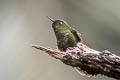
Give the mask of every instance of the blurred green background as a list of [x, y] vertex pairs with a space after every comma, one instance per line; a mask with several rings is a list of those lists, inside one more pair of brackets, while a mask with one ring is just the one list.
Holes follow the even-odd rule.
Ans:
[[43, 52], [35, 49], [31, 47], [31, 44], [36, 44], [44, 46], [48, 46], [54, 48], [56, 48], [56, 40], [54, 34], [54, 33], [51, 27], [51, 23], [46, 17], [46, 16], [50, 16], [54, 19], [62, 19], [68, 22], [70, 26], [81, 32], [84, 43], [90, 47], [101, 51], [106, 49], [112, 51], [110, 52], [117, 53], [118, 56], [120, 52], [120, 19], [120, 0], [0, 0], [0, 80], [112, 80], [114, 79], [110, 78], [99, 75], [97, 77], [91, 78], [87, 78], [80, 75], [70, 67], [66, 65], [65, 65], [61, 62], [52, 58]]

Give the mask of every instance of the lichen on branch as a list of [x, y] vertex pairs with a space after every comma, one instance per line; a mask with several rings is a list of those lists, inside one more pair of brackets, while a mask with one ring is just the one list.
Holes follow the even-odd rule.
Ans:
[[50, 55], [51, 56], [62, 61], [64, 63], [68, 65], [73, 67], [73, 68], [75, 67], [80, 68], [80, 71], [78, 72], [82, 72], [80, 74], [95, 76], [95, 75], [99, 74], [103, 75], [117, 79], [120, 79], [120, 57], [106, 50], [101, 52], [90, 48], [85, 45], [82, 43], [77, 43], [77, 46], [75, 47], [69, 47], [65, 52], [63, 51], [58, 50], [60, 49], [55, 49], [43, 47], [41, 46], [35, 45], [31, 46], [33, 47], [40, 50], [44, 51]]

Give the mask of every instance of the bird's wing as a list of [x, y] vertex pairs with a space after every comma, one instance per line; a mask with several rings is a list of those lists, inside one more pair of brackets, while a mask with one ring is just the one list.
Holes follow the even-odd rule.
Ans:
[[71, 32], [73, 33], [76, 38], [77, 42], [82, 42], [81, 35], [80, 33], [73, 28], [70, 28]]

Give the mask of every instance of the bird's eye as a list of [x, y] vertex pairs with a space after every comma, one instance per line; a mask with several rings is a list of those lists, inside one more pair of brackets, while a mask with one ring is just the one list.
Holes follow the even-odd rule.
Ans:
[[64, 23], [60, 22], [61, 25]]

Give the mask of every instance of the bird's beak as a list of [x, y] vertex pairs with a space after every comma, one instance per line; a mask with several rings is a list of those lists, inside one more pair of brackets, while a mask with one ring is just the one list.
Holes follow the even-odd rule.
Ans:
[[53, 22], [54, 22], [54, 19], [50, 18], [52, 17], [47, 16], [47, 18]]

